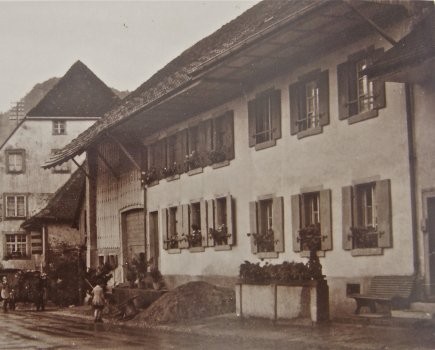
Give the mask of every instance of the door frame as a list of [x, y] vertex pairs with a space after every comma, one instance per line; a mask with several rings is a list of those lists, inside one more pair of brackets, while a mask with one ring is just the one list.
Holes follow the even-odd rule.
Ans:
[[[128, 256], [128, 252], [127, 251], [127, 256], [125, 256], [126, 249], [124, 239], [124, 232], [123, 230], [125, 225], [124, 220], [125, 220], [125, 216], [128, 212], [136, 210], [144, 210], [144, 206], [142, 205], [130, 205], [132, 206], [125, 207], [120, 210], [119, 211], [119, 230], [120, 252], [120, 260], [119, 258], [122, 268], [122, 280], [125, 281], [126, 279], [126, 264]], [[145, 255], [148, 247], [144, 246], [145, 250]], [[146, 232], [145, 227], [144, 226], [144, 236]]]

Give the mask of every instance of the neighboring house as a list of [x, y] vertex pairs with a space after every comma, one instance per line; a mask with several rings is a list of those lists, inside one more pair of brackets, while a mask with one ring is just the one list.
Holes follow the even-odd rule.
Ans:
[[86, 227], [85, 192], [85, 174], [83, 170], [77, 169], [63, 186], [59, 188], [44, 208], [21, 224], [21, 228], [28, 232], [32, 232], [32, 237], [37, 236], [42, 238], [41, 271], [45, 266], [50, 260], [50, 252], [55, 251], [60, 248], [65, 247], [73, 247], [79, 249], [86, 244]]
[[[430, 231], [435, 238], [433, 191], [435, 187], [432, 134], [435, 128], [433, 115], [435, 95], [433, 76], [426, 74], [427, 82], [418, 81], [413, 95], [408, 84], [369, 79], [367, 70], [400, 40], [413, 33], [434, 10], [432, 2], [326, 1], [263, 1], [186, 51], [158, 72], [90, 128], [46, 162], [45, 168], [58, 166], [86, 151], [89, 176], [87, 181], [88, 265], [93, 266], [115, 254], [124, 265], [143, 251], [157, 264], [171, 287], [192, 279], [202, 279], [232, 286], [237, 279], [240, 264], [245, 260], [275, 263], [285, 261], [307, 261], [308, 253], [298, 232], [305, 227], [320, 228], [321, 242], [318, 255], [330, 287], [331, 316], [353, 312], [355, 301], [346, 294], [366, 290], [374, 275], [417, 275], [421, 286], [435, 283], [435, 264], [430, 253], [435, 241], [424, 233]], [[435, 57], [431, 52], [416, 63]], [[425, 288], [427, 298], [435, 291]]]
[[42, 245], [41, 233], [23, 230], [20, 226], [24, 220], [35, 214], [46, 205], [53, 193], [69, 179], [76, 166], [69, 161], [48, 171], [42, 169], [41, 165], [45, 159], [70, 142], [91, 125], [106, 111], [114, 106], [119, 100], [110, 89], [81, 62], [77, 61], [45, 96], [25, 117], [0, 147], [0, 177], [1, 215], [0, 230], [3, 243], [0, 253], [1, 262], [4, 267], [29, 268], [39, 268], [41, 263]]

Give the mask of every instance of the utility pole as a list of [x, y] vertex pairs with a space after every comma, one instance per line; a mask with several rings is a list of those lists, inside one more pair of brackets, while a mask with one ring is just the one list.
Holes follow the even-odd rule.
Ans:
[[24, 118], [24, 102], [25, 101], [21, 100], [20, 101], [12, 103], [12, 106], [9, 112], [9, 119], [12, 120], [16, 120], [17, 125], [18, 124], [20, 120]]

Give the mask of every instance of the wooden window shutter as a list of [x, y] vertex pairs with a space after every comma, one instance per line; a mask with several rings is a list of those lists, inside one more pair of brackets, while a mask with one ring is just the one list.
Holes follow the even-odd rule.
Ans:
[[272, 222], [274, 235], [275, 245], [275, 252], [284, 252], [285, 243], [284, 240], [284, 218], [283, 197], [277, 197], [273, 199], [272, 207], [273, 205]]
[[167, 242], [169, 238], [168, 235], [168, 210], [165, 208], [164, 207], [161, 211], [162, 229], [162, 233], [163, 247], [166, 251], [168, 249], [168, 245], [169, 245]]
[[343, 249], [348, 250], [352, 249], [352, 244], [351, 231], [350, 229], [353, 225], [353, 200], [352, 196], [353, 190], [352, 186], [346, 186], [342, 188], [342, 243]]
[[207, 212], [208, 214], [207, 207], [207, 201], [203, 199], [201, 199], [200, 204], [201, 225], [202, 244], [203, 248], [208, 246], [208, 231], [207, 226], [208, 228], [207, 219]]
[[376, 192], [375, 190], [377, 213], [377, 227], [379, 234], [378, 246], [382, 248], [387, 248], [392, 246], [392, 231], [391, 222], [392, 216], [391, 203], [390, 180], [382, 180], [376, 182]]
[[338, 100], [339, 120], [347, 119], [350, 115], [349, 102], [349, 81], [350, 67], [349, 62], [345, 62], [337, 65], [337, 76], [338, 96]]
[[184, 167], [184, 163], [185, 157], [188, 151], [187, 146], [187, 129], [185, 129], [177, 133], [176, 140], [175, 160], [177, 164], [177, 173], [179, 174], [183, 173], [185, 169]]
[[212, 139], [213, 141], [212, 132], [212, 120], [206, 120], [199, 124], [199, 154], [201, 158], [201, 163], [204, 165], [209, 165], [212, 163], [209, 159], [209, 153], [212, 149]]
[[227, 195], [226, 198], [226, 207], [227, 211], [226, 215], [227, 223], [228, 233], [230, 236], [228, 238], [228, 245], [234, 245], [236, 241], [236, 239], [235, 235], [236, 235], [235, 229], [234, 204], [233, 206], [234, 200], [231, 195]]
[[178, 247], [181, 248], [184, 242], [184, 240], [182, 243], [181, 239], [183, 238], [183, 214], [182, 210], [183, 208], [180, 204], [178, 207], [177, 205], [176, 218], [176, 229], [177, 237], [179, 240]]
[[270, 96], [271, 113], [271, 117], [272, 139], [276, 140], [277, 139], [281, 138], [281, 90], [273, 90], [273, 91]]
[[189, 247], [189, 243], [187, 239], [188, 236], [190, 232], [190, 224], [189, 205], [185, 204], [180, 206], [181, 207], [182, 217], [182, 233], [179, 237], [183, 238], [179, 243], [179, 248], [187, 248]]
[[32, 251], [31, 234], [29, 233], [25, 235], [26, 237], [26, 256], [30, 257], [32, 255]]
[[[209, 199], [211, 200], [207, 200], [207, 231], [208, 233], [210, 229], [215, 229], [215, 219], [214, 221], [215, 215], [215, 204], [213, 199]], [[209, 246], [214, 246], [214, 241], [212, 236], [210, 235], [209, 234], [208, 241]]]
[[253, 236], [253, 234], [257, 234], [258, 232], [257, 219], [257, 201], [253, 201], [249, 203], [250, 226], [251, 242], [251, 251], [254, 255], [258, 252], [258, 248], [256, 244], [255, 245], [255, 240]]
[[300, 98], [301, 100], [300, 94], [301, 84], [299, 83], [295, 83], [289, 86], [290, 115], [290, 131], [291, 135], [293, 135], [297, 134], [299, 130], [298, 121], [300, 117], [301, 110], [300, 107]]
[[331, 190], [327, 189], [329, 190], [324, 190], [320, 191], [320, 212], [321, 234], [321, 250], [332, 250], [332, 223], [331, 200]]
[[322, 72], [321, 72], [318, 80], [319, 96], [319, 103], [320, 121], [321, 126], [328, 125], [330, 121], [329, 112], [329, 71], [327, 70]]
[[234, 115], [233, 111], [230, 111], [225, 114], [224, 119], [224, 124], [223, 122], [224, 128], [224, 144], [226, 156], [228, 160], [234, 159], [235, 155], [234, 154]]
[[291, 203], [292, 225], [292, 235], [293, 247], [293, 251], [298, 252], [301, 250], [299, 239], [299, 231], [301, 227], [301, 219], [300, 215], [301, 211], [300, 199], [301, 195], [292, 195], [291, 198]]
[[[374, 105], [374, 109], [378, 109], [385, 108], [386, 106], [386, 101], [385, 82], [378, 80], [374, 80], [373, 83]], [[372, 58], [372, 62], [374, 62], [379, 59], [379, 57], [383, 54], [384, 50], [383, 48], [374, 51]]]
[[256, 101], [255, 99], [248, 102], [248, 126], [249, 136], [248, 134], [249, 142], [249, 147], [251, 147], [255, 146], [256, 142], [256, 113], [257, 109], [256, 105]]

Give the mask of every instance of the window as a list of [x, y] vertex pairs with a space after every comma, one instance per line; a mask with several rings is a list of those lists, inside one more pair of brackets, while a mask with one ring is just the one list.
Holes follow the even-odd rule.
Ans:
[[207, 164], [215, 164], [234, 159], [234, 122], [233, 111], [229, 111], [215, 118], [205, 121], [200, 126], [200, 133], [205, 132], [206, 139], [205, 140], [205, 150], [207, 157]]
[[381, 181], [370, 182], [349, 186], [343, 187], [342, 191], [343, 209], [343, 248], [356, 250], [358, 249], [381, 248], [387, 248], [392, 246], [390, 187], [390, 180], [379, 180]]
[[251, 250], [254, 254], [258, 254], [258, 258], [267, 257], [277, 257], [277, 254], [266, 254], [269, 253], [276, 253], [284, 251], [283, 217], [283, 197], [269, 197], [254, 202], [250, 202], [250, 233], [247, 235], [251, 237]]
[[215, 246], [215, 250], [226, 250], [231, 249], [231, 247], [235, 242], [234, 217], [233, 213], [234, 207], [233, 199], [231, 195], [226, 195], [228, 196], [207, 200], [207, 218], [209, 239], [208, 246]]
[[27, 253], [27, 235], [22, 233], [17, 234], [17, 233], [11, 234], [5, 234], [6, 246], [6, 258], [26, 258], [28, 254]]
[[[69, 162], [65, 162], [61, 164], [54, 167], [52, 170], [53, 173], [70, 173], [71, 171], [70, 163]], [[51, 152], [52, 155], [59, 151], [58, 149], [52, 149]]]
[[315, 248], [323, 251], [332, 249], [332, 224], [331, 201], [331, 190], [324, 190], [309, 192], [291, 196], [292, 212], [293, 249], [296, 252], [310, 250], [310, 244], [313, 240], [313, 235], [318, 236], [318, 244]]
[[181, 207], [174, 206], [176, 207], [171, 207], [167, 209], [162, 209], [162, 221], [163, 223], [162, 228], [164, 236], [164, 249], [179, 249], [179, 242], [181, 238], [181, 234], [179, 235], [182, 229], [181, 224], [182, 224], [181, 211]]
[[259, 149], [272, 146], [276, 144], [276, 139], [281, 138], [281, 94], [280, 90], [269, 90], [258, 95], [255, 99], [248, 102], [249, 137], [249, 146], [252, 147], [254, 146]]
[[378, 116], [377, 110], [386, 107], [385, 94], [385, 83], [377, 80], [370, 80], [365, 73], [365, 69], [383, 53], [383, 49], [376, 50], [372, 47], [347, 57], [348, 61], [337, 66], [339, 106], [339, 120], [348, 119], [349, 123], [352, 123]]
[[8, 218], [24, 218], [26, 215], [26, 199], [24, 195], [6, 195], [4, 196], [5, 200], [5, 217]]
[[202, 243], [201, 220], [201, 206], [199, 202], [191, 204], [189, 209], [190, 215], [190, 225], [188, 239], [189, 243], [189, 247], [202, 247]]
[[52, 134], [55, 135], [65, 135], [66, 133], [66, 121], [62, 120], [54, 120], [52, 124]]
[[21, 149], [16, 149], [12, 150], [7, 150], [5, 151], [6, 159], [6, 165], [7, 173], [13, 174], [17, 174], [24, 173], [25, 171], [25, 150]]
[[319, 133], [322, 131], [322, 126], [329, 124], [329, 76], [328, 71], [323, 71], [317, 70], [300, 77], [297, 83], [291, 84], [289, 88], [290, 98], [290, 109], [291, 135], [297, 134], [299, 138]]

